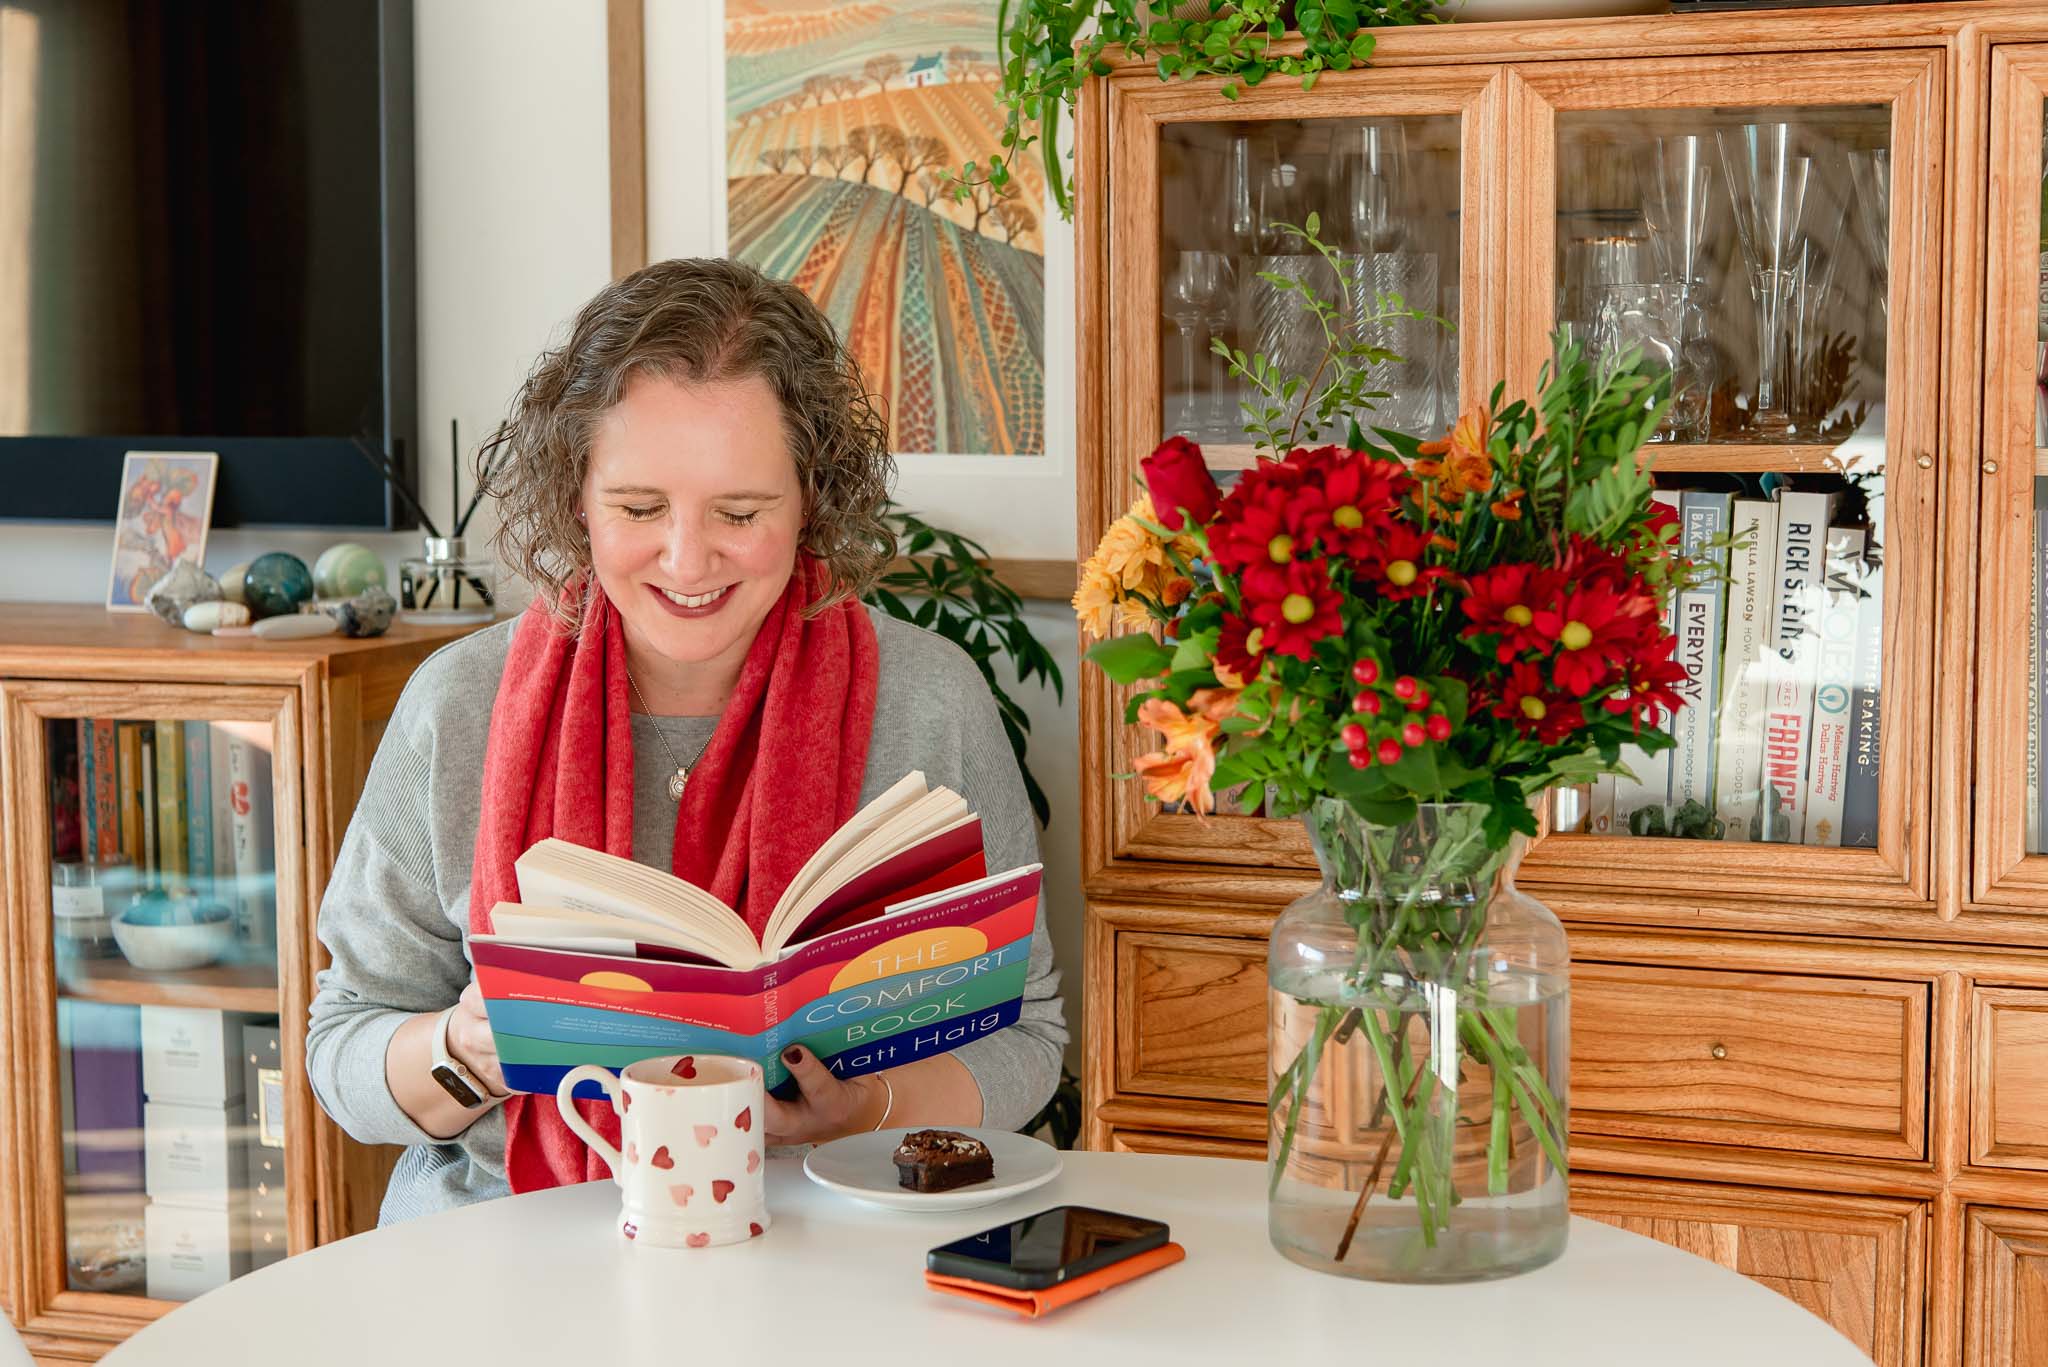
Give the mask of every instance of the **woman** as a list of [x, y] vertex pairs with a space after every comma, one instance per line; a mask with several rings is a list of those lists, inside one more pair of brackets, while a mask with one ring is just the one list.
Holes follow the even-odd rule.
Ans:
[[[581, 312], [566, 346], [541, 358], [499, 434], [500, 554], [539, 589], [524, 615], [441, 649], [417, 670], [396, 706], [340, 852], [318, 924], [333, 965], [319, 975], [308, 1035], [308, 1072], [323, 1107], [357, 1141], [406, 1145], [381, 1208], [383, 1223], [477, 1199], [606, 1175], [545, 1097], [507, 1097], [463, 936], [487, 928], [492, 905], [518, 897], [511, 860], [549, 833], [674, 871], [721, 896], [756, 928], [803, 859], [857, 808], [914, 769], [962, 794], [981, 817], [990, 870], [1036, 860], [1035, 833], [1019, 773], [978, 668], [951, 642], [861, 606], [859, 596], [894, 551], [881, 515], [890, 469], [883, 426], [828, 321], [801, 292], [733, 261], [677, 260], [654, 265], [602, 290]], [[844, 1081], [800, 1048], [786, 1055], [800, 1094], [766, 1104], [771, 1144], [810, 1144], [887, 1124], [1019, 1127], [1053, 1092], [1066, 1032], [1041, 909], [1020, 1023], [943, 1056]]]

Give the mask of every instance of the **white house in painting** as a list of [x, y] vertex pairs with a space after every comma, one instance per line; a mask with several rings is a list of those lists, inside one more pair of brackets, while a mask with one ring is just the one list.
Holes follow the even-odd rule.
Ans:
[[946, 83], [945, 63], [942, 55], [933, 54], [919, 57], [910, 68], [907, 75], [907, 84], [913, 87], [942, 85]]

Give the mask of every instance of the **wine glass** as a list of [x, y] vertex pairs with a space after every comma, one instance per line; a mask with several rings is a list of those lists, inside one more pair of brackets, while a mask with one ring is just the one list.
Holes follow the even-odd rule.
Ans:
[[1854, 192], [1854, 205], [1859, 235], [1872, 263], [1874, 281], [1879, 291], [1880, 307], [1888, 314], [1890, 194], [1890, 169], [1888, 148], [1851, 152], [1849, 162]]
[[1217, 394], [1210, 337], [1227, 315], [1232, 292], [1232, 271], [1227, 254], [1210, 250], [1180, 251], [1177, 268], [1166, 283], [1167, 315], [1178, 331], [1179, 359], [1176, 394], [1168, 425], [1172, 431], [1201, 439], [1216, 420]]
[[1706, 439], [1714, 368], [1713, 348], [1706, 335], [1705, 318], [1710, 285], [1707, 276], [1707, 221], [1712, 195], [1713, 168], [1704, 138], [1696, 134], [1656, 138], [1639, 170], [1643, 191], [1645, 224], [1661, 282], [1672, 372], [1671, 402], [1658, 436], [1668, 440], [1693, 441]]
[[1755, 432], [1764, 440], [1794, 436], [1799, 424], [1792, 410], [1802, 308], [1819, 213], [1815, 162], [1796, 147], [1791, 124], [1773, 123], [1718, 130], [1717, 140], [1734, 210], [1738, 236], [1748, 268], [1758, 341], [1758, 379], [1755, 400]]

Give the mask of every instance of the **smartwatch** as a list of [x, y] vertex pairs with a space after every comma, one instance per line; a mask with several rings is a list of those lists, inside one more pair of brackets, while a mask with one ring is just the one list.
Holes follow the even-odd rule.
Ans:
[[451, 1055], [448, 1046], [448, 1026], [455, 1007], [450, 1007], [438, 1015], [433, 1035], [431, 1077], [462, 1107], [474, 1109], [497, 1099], [487, 1086]]

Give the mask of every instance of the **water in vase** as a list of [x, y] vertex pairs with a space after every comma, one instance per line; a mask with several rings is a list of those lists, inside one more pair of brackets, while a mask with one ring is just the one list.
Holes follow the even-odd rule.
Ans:
[[1540, 1266], [1562, 1254], [1568, 1229], [1564, 1115], [1569, 1034], [1567, 981], [1557, 975], [1520, 971], [1499, 959], [1468, 976], [1462, 992], [1388, 972], [1371, 991], [1348, 986], [1346, 972], [1291, 969], [1274, 973], [1269, 1004], [1276, 1058], [1313, 1057], [1306, 1084], [1297, 1090], [1284, 1075], [1270, 1077], [1269, 1232], [1275, 1247], [1291, 1260], [1327, 1273], [1394, 1282], [1454, 1282], [1507, 1276]]

